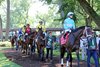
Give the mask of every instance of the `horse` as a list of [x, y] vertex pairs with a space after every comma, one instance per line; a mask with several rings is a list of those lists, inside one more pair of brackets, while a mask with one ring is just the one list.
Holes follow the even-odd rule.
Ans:
[[[79, 59], [80, 61], [79, 56], [79, 52], [80, 42], [81, 36], [82, 36], [85, 29], [85, 26], [80, 26], [82, 27], [77, 28], [70, 33], [69, 32], [68, 38], [66, 43], [62, 45], [60, 45], [60, 51], [61, 55], [60, 53], [61, 57], [61, 66], [63, 66], [63, 60], [65, 52], [67, 51], [67, 61], [68, 59], [70, 63], [70, 67], [72, 67], [72, 52], [76, 52], [76, 53], [78, 60], [78, 67], [79, 67]], [[65, 65], [68, 66], [68, 63]], [[61, 34], [61, 36], [62, 36], [62, 35]]]
[[14, 44], [16, 41], [17, 37], [15, 35], [10, 38], [11, 46], [13, 48], [14, 48]]
[[22, 51], [23, 49], [22, 50], [24, 42], [24, 40], [23, 42], [24, 36], [23, 34], [22, 34], [17, 41], [17, 48]]
[[22, 47], [23, 53], [30, 54], [32, 54], [33, 50], [34, 50], [35, 53], [35, 41], [36, 31], [31, 32], [29, 35], [24, 35], [21, 37], [23, 38], [18, 41], [18, 45]]
[[29, 36], [28, 41], [27, 39], [27, 44], [28, 46], [27, 47], [29, 55], [30, 54], [35, 53], [35, 40], [37, 32], [35, 31], [31, 32], [31, 34]]
[[45, 33], [44, 35], [42, 29], [40, 29], [37, 34], [36, 42], [38, 54], [40, 60], [43, 61], [44, 59], [44, 54], [45, 42]]

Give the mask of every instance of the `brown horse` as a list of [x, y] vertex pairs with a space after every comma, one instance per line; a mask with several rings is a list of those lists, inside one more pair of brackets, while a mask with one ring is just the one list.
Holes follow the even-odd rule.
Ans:
[[[70, 64], [70, 67], [72, 67], [72, 52], [76, 52], [78, 60], [78, 67], [79, 67], [79, 51], [80, 43], [80, 39], [83, 34], [85, 27], [86, 26], [81, 26], [83, 27], [80, 27], [76, 29], [69, 34], [69, 37], [67, 43], [63, 45], [61, 45], [61, 50], [60, 48], [61, 52], [61, 66], [63, 66], [63, 60], [65, 52], [67, 51], [67, 63], [69, 60]], [[68, 63], [65, 65], [68, 66]]]
[[14, 44], [16, 41], [17, 37], [16, 36], [12, 36], [10, 40], [12, 48], [14, 48]]
[[45, 42], [45, 33], [44, 35], [42, 30], [39, 30], [37, 34], [36, 42], [38, 54], [40, 60], [43, 61], [44, 59], [44, 54]]
[[29, 36], [28, 41], [27, 39], [27, 43], [28, 47], [27, 45], [28, 53], [31, 54], [35, 52], [35, 40], [37, 32], [35, 31], [33, 31]]
[[34, 32], [30, 32], [32, 33], [28, 35], [23, 35], [21, 40], [20, 38], [18, 41], [18, 46], [21, 46], [21, 49], [22, 53], [31, 54], [35, 48], [35, 37], [37, 32], [36, 31], [32, 31]]
[[21, 48], [25, 48], [23, 46], [24, 42], [24, 40], [23, 42], [24, 36], [22, 34], [17, 41], [17, 44], [18, 48], [16, 48], [22, 51], [23, 49]]
[[22, 48], [26, 51], [26, 54], [32, 54], [33, 50], [35, 51], [35, 39], [37, 32], [36, 31], [32, 31], [34, 32], [30, 32], [32, 33], [27, 36], [26, 37], [25, 41], [21, 42], [24, 44], [22, 44]]

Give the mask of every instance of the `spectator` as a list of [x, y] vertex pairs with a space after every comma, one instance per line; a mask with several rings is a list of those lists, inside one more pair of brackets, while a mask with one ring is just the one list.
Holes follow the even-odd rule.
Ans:
[[97, 43], [97, 47], [98, 53], [99, 55], [99, 44], [100, 38], [98, 34], [96, 37]]
[[80, 47], [82, 51], [81, 50], [82, 56], [82, 60], [85, 60], [86, 53], [87, 41], [86, 37], [87, 36], [83, 35], [81, 40], [80, 41]]
[[[47, 39], [46, 52], [47, 52], [46, 56], [46, 60], [47, 62], [50, 55], [50, 60], [52, 63], [53, 53], [53, 41], [52, 32], [49, 32], [48, 35]], [[50, 52], [50, 53], [49, 54], [49, 52]]]
[[86, 30], [86, 34], [88, 43], [87, 56], [87, 67], [91, 67], [90, 64], [90, 63], [91, 58], [92, 56], [95, 62], [95, 67], [99, 67], [99, 61], [97, 53], [97, 44], [96, 40], [95, 31], [94, 33], [91, 27], [87, 27]]

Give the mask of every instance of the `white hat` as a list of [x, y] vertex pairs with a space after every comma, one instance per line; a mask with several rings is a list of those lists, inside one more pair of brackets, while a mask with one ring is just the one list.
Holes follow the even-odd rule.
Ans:
[[67, 17], [74, 14], [73, 12], [69, 12], [67, 15]]

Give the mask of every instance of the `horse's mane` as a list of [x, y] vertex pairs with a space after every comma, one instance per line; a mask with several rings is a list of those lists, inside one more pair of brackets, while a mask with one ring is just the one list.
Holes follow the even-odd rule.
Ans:
[[81, 26], [77, 28], [75, 29], [84, 29], [85, 27], [86, 26]]
[[86, 26], [81, 26], [79, 27], [74, 30], [72, 30], [73, 33], [79, 30], [80, 29], [84, 29], [85, 27]]

